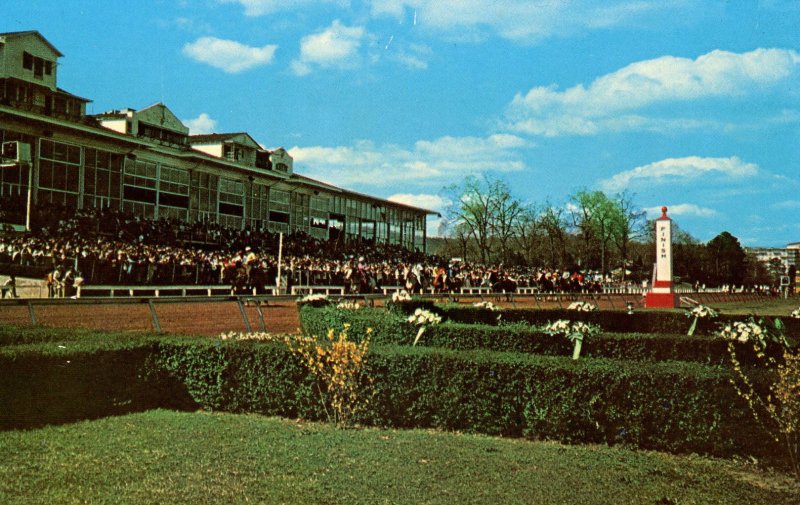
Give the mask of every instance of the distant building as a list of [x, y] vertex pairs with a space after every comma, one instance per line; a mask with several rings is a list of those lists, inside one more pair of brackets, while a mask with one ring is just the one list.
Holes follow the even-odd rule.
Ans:
[[396, 244], [424, 251], [426, 247], [426, 216], [434, 212], [339, 188], [295, 173], [292, 158], [284, 148], [266, 149], [245, 132], [189, 135], [189, 129], [161, 102], [137, 111], [129, 108], [86, 116], [87, 100], [57, 87], [58, 59], [63, 55], [37, 31], [0, 33], [0, 139], [4, 146], [0, 174], [0, 201], [7, 214], [25, 212], [31, 172], [31, 199], [35, 205], [62, 205], [71, 208], [112, 207], [150, 219], [175, 218], [190, 222], [216, 222], [233, 228], [267, 229], [278, 232], [302, 231], [318, 238], [353, 240]]
[[[800, 243], [789, 243], [786, 248], [766, 248], [746, 247], [745, 252], [754, 256], [760, 262], [767, 264], [776, 259], [780, 261], [783, 267], [783, 273], [785, 274], [789, 272], [791, 268], [794, 268], [797, 277], [797, 267], [800, 262]], [[797, 283], [800, 279], [795, 278]]]

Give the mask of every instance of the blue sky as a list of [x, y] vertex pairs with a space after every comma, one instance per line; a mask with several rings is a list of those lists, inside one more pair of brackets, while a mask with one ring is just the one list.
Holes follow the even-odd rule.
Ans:
[[653, 218], [665, 204], [678, 226], [704, 242], [727, 230], [745, 245], [781, 247], [800, 238], [800, 1], [631, 0], [609, 1], [507, 0], [143, 0], [135, 2], [81, 0], [31, 0], [4, 5], [0, 31], [38, 30], [64, 53], [58, 73], [60, 87], [93, 100], [90, 113], [126, 107], [142, 108], [161, 100], [196, 133], [246, 131], [267, 148], [285, 146], [294, 157], [297, 172], [348, 188], [441, 211], [447, 204], [442, 188], [474, 173], [504, 178], [518, 198], [530, 203], [564, 205], [579, 188], [600, 189], [611, 195], [624, 190]]

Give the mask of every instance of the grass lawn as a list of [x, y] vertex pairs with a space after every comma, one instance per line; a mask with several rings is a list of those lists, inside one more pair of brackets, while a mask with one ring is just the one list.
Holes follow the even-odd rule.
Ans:
[[417, 430], [402, 431], [370, 429], [337, 430], [328, 425], [246, 415], [156, 411], [26, 431], [0, 432], [0, 504], [106, 503], [286, 503], [309, 504], [400, 503], [463, 504], [467, 503], [610, 504], [800, 504], [800, 484], [786, 475], [761, 472], [745, 463], [596, 446], [572, 446]]

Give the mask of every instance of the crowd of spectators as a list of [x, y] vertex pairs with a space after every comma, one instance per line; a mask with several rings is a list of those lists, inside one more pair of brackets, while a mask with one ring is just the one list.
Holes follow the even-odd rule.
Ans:
[[33, 220], [35, 233], [0, 235], [0, 262], [40, 268], [46, 272], [49, 296], [71, 296], [80, 283], [104, 285], [197, 285], [226, 284], [241, 292], [262, 292], [279, 284], [287, 293], [293, 285], [344, 286], [348, 292], [369, 293], [386, 286], [399, 286], [414, 292], [431, 290], [445, 292], [464, 287], [487, 287], [499, 291], [512, 291], [519, 286], [534, 286], [545, 292], [560, 291], [600, 291], [606, 279], [597, 274], [531, 268], [476, 265], [406, 250], [398, 246], [357, 241], [321, 241], [303, 233], [285, 235], [282, 245], [279, 275], [279, 234], [267, 231], [230, 229], [213, 223], [189, 223], [172, 219], [149, 220], [110, 209], [71, 210], [50, 207], [35, 209]]

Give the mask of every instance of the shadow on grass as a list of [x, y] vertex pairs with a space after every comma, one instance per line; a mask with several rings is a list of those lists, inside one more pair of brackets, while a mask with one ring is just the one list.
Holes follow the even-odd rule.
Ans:
[[146, 349], [135, 349], [126, 351], [100, 352], [62, 357], [37, 357], [4, 362], [0, 368], [0, 431], [27, 429], [144, 411], [156, 408], [189, 411], [197, 410], [198, 406], [190, 396], [184, 384], [168, 376], [153, 371], [147, 366], [150, 351]]

